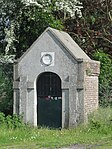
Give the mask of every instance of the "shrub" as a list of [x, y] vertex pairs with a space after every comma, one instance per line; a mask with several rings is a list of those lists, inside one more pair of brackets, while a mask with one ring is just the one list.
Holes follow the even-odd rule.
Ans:
[[100, 69], [99, 84], [99, 88], [100, 102], [99, 100], [100, 105], [104, 107], [108, 106], [112, 106], [112, 59], [110, 55], [106, 53], [102, 52], [104, 51], [98, 50], [100, 51], [96, 51], [93, 56], [93, 58], [101, 62], [100, 67], [101, 67]]
[[1, 64], [0, 62], [0, 112], [3, 112], [5, 115], [12, 114], [12, 107], [13, 99], [12, 101], [13, 97], [13, 90], [12, 85], [13, 87], [12, 82], [12, 65], [8, 64]]
[[0, 113], [0, 125], [4, 124], [5, 122], [5, 114], [1, 112]]
[[3, 127], [14, 129], [23, 127], [26, 125], [23, 123], [23, 119], [22, 121], [23, 117], [21, 115], [19, 116], [15, 114], [12, 116], [11, 115], [5, 116], [5, 114], [1, 112], [0, 113], [0, 127], [1, 127], [5, 126]]
[[26, 126], [25, 125], [23, 122], [23, 116], [21, 115], [18, 116], [17, 114], [14, 114], [12, 118], [13, 126], [14, 128], [18, 128]]
[[89, 115], [89, 127], [92, 129], [96, 129], [103, 133], [107, 133], [109, 130], [112, 131], [112, 109], [110, 108], [99, 108], [98, 110]]

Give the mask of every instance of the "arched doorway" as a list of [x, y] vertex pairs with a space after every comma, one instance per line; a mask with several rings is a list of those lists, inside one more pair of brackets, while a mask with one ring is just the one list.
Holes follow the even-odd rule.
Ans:
[[52, 127], [57, 128], [62, 127], [62, 94], [61, 85], [61, 81], [60, 77], [56, 74], [51, 72], [44, 72], [46, 73], [42, 73], [38, 78], [37, 83], [37, 125], [49, 127]]

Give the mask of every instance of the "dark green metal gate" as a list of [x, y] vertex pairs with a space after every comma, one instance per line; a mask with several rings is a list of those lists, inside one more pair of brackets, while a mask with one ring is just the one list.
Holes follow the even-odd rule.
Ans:
[[49, 127], [52, 127], [57, 128], [62, 127], [62, 94], [61, 85], [61, 81], [60, 77], [56, 74], [51, 72], [45, 72], [40, 75], [37, 81], [37, 125]]

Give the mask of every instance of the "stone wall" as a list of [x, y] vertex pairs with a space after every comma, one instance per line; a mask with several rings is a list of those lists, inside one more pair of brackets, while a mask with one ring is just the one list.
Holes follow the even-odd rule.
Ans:
[[90, 61], [92, 62], [85, 62], [84, 65], [84, 72], [85, 70], [84, 79], [84, 106], [85, 122], [87, 119], [87, 115], [92, 112], [96, 110], [98, 107], [98, 95], [99, 97], [98, 92], [98, 80], [99, 70], [100, 66], [99, 68], [100, 63], [95, 61]]

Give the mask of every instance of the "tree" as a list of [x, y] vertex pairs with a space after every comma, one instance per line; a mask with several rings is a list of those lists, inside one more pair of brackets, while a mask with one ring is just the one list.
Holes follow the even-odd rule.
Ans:
[[44, 12], [44, 10], [35, 5], [28, 5], [30, 6], [23, 7], [21, 14], [16, 19], [17, 24], [16, 25], [14, 31], [16, 37], [16, 41], [14, 43], [16, 49], [15, 52], [13, 50], [12, 53], [14, 53], [16, 55], [16, 58], [20, 57], [31, 45], [45, 29], [49, 26], [59, 29], [62, 29], [63, 27], [61, 21], [58, 21], [60, 20], [54, 18], [53, 15], [48, 12]]
[[99, 84], [99, 88], [100, 102], [99, 100], [100, 105], [104, 107], [107, 106], [112, 106], [112, 59], [111, 59], [109, 54], [102, 52], [104, 51], [98, 50], [100, 51], [96, 51], [93, 56], [94, 58], [95, 59], [100, 61], [100, 69]]
[[13, 91], [12, 86], [12, 64], [14, 59], [14, 55], [16, 58], [20, 57], [34, 41], [43, 31], [45, 28], [49, 26], [54, 27], [60, 29], [63, 27], [61, 21], [60, 21], [56, 19], [48, 12], [44, 12], [44, 10], [36, 5], [27, 5], [19, 0], [2, 0], [4, 1], [0, 2], [1, 7], [0, 12], [1, 10], [0, 23], [0, 29], [1, 33], [0, 42], [0, 89], [0, 111], [4, 112], [7, 116], [7, 114], [12, 114], [12, 95]]
[[112, 1], [110, 0], [95, 0], [90, 2], [89, 0], [78, 0], [82, 3], [83, 7], [81, 10], [82, 14], [82, 17], [79, 17], [76, 13], [74, 18], [69, 17], [68, 19], [64, 20], [64, 23], [65, 29], [74, 39], [87, 54], [93, 59], [99, 60], [101, 63], [101, 72], [99, 78], [99, 83], [100, 101], [100, 105], [104, 106], [107, 105], [112, 105], [112, 58], [112, 49], [111, 51], [112, 43], [112, 36], [111, 32], [112, 20]]
[[111, 51], [112, 41], [111, 27], [112, 23], [112, 1], [110, 0], [98, 0], [100, 1], [95, 0], [90, 2], [89, 0], [78, 0], [82, 3], [83, 7], [81, 10], [82, 14], [82, 16], [83, 17], [79, 18], [76, 13], [75, 18], [70, 18], [66, 20], [65, 21], [65, 28], [78, 43], [86, 53], [88, 53], [92, 58], [92, 53], [93, 53], [97, 50], [101, 49], [111, 55], [112, 55], [112, 49]]
[[[4, 50], [2, 45], [3, 54], [3, 52], [8, 55], [8, 54], [13, 56], [10, 57], [14, 59], [14, 55], [16, 55], [16, 58], [20, 57], [25, 51], [43, 31], [46, 27], [50, 26], [58, 29], [62, 29], [62, 22], [68, 15], [73, 17], [76, 12], [80, 12], [81, 4], [78, 0], [70, 0], [72, 1], [64, 0], [29, 0], [2, 0], [0, 4], [1, 6], [1, 13], [6, 15], [4, 15], [4, 17], [9, 19], [8, 20], [9, 24], [7, 30], [5, 26], [4, 25], [3, 31], [4, 29], [5, 35], [4, 37], [5, 41]], [[32, 38], [30, 41], [28, 37]], [[3, 16], [2, 17], [2, 21], [3, 20]], [[28, 36], [31, 35], [33, 36]]]
[[21, 7], [23, 7], [23, 3], [21, 3], [21, 0], [16, 0], [18, 1], [12, 0], [1, 0], [0, 3], [0, 34], [1, 32], [0, 37], [0, 54], [4, 55], [10, 53], [10, 50], [13, 49], [14, 49], [13, 42], [15, 40], [13, 31], [15, 23], [15, 21], [16, 15], [17, 17], [20, 11]]
[[11, 114], [12, 114], [13, 97], [12, 86], [12, 65], [6, 64], [1, 64], [0, 62], [0, 111], [5, 113], [6, 115]]

